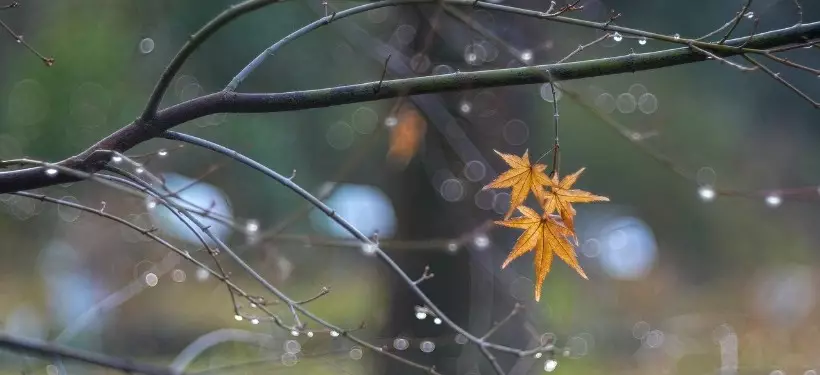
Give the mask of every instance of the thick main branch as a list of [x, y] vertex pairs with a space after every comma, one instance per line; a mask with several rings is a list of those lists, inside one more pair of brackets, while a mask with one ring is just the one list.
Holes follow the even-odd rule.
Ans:
[[[263, 113], [289, 111], [387, 99], [403, 95], [414, 95], [483, 88], [541, 83], [549, 82], [551, 76], [553, 81], [563, 81], [664, 68], [707, 60], [707, 56], [684, 47], [653, 52], [576, 62], [515, 68], [453, 73], [451, 74], [373, 82], [321, 89], [281, 93], [246, 93], [220, 92], [207, 95], [159, 111], [150, 125], [131, 123], [105, 138], [82, 153], [58, 163], [62, 166], [92, 172], [99, 170], [108, 161], [105, 153], [93, 153], [98, 150], [109, 150], [123, 152], [180, 124], [205, 116], [217, 113]], [[718, 56], [725, 57], [741, 54], [743, 50], [727, 48], [742, 45], [747, 49], [767, 49], [790, 45], [820, 38], [820, 22], [814, 22], [727, 41], [722, 49], [711, 51]], [[74, 181], [76, 177], [64, 174], [50, 175], [45, 173], [45, 168], [40, 167], [12, 171], [0, 172], [0, 193], [26, 190]]]

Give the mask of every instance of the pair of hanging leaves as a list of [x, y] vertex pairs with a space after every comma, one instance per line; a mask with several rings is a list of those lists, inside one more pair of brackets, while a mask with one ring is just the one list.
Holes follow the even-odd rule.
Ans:
[[[560, 180], [556, 172], [550, 179], [545, 172], [547, 166], [543, 164], [531, 164], [527, 150], [521, 157], [494, 151], [509, 165], [509, 169], [483, 188], [511, 188], [510, 199], [510, 207], [502, 221], [495, 221], [497, 225], [525, 230], [514, 245], [512, 250], [502, 265], [502, 269], [515, 259], [535, 248], [535, 300], [540, 301], [542, 285], [551, 267], [554, 253], [587, 280], [587, 277], [577, 261], [573, 241], [577, 246], [577, 238], [574, 227], [574, 217], [576, 212], [572, 206], [573, 203], [586, 203], [600, 201], [609, 201], [607, 197], [594, 195], [585, 191], [571, 188], [584, 170], [584, 167]], [[523, 204], [531, 191], [543, 209], [542, 215]], [[510, 218], [517, 209], [522, 215]], [[557, 211], [558, 217], [552, 214]]]

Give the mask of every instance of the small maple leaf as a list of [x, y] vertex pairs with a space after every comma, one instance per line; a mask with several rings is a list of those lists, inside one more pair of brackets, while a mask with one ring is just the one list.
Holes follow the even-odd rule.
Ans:
[[496, 224], [507, 227], [522, 229], [525, 230], [518, 239], [509, 255], [502, 265], [503, 270], [510, 262], [535, 248], [535, 259], [534, 263], [536, 279], [535, 288], [535, 300], [540, 301], [543, 282], [550, 270], [553, 254], [557, 255], [581, 276], [585, 279], [588, 279], [578, 262], [574, 248], [567, 237], [573, 235], [573, 231], [561, 224], [551, 215], [547, 213], [540, 215], [531, 208], [524, 206], [517, 207], [523, 216], [516, 217], [501, 221], [495, 221]]
[[551, 182], [545, 173], [546, 165], [542, 164], [531, 164], [529, 159], [528, 150], [520, 157], [510, 154], [505, 154], [498, 151], [494, 150], [511, 168], [500, 175], [494, 180], [485, 186], [484, 189], [511, 187], [510, 200], [510, 206], [504, 217], [506, 219], [510, 217], [517, 207], [521, 205], [526, 199], [531, 190], [541, 202], [545, 194], [544, 185], [551, 185]]
[[586, 168], [582, 168], [574, 173], [565, 177], [559, 181], [558, 174], [554, 174], [549, 184], [550, 189], [546, 194], [543, 202], [543, 206], [545, 214], [550, 214], [557, 210], [564, 223], [568, 229], [574, 232], [574, 216], [576, 212], [571, 203], [586, 203], [600, 201], [609, 201], [608, 197], [594, 195], [586, 191], [575, 189], [570, 189], [585, 169]]

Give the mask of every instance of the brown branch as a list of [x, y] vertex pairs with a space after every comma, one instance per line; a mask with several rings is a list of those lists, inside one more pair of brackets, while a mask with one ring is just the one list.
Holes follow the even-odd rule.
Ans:
[[[253, 94], [222, 92], [206, 95], [158, 112], [150, 127], [143, 126], [138, 121], [127, 125], [77, 156], [61, 161], [59, 165], [88, 172], [98, 170], [109, 160], [109, 156], [93, 153], [97, 150], [110, 150], [122, 152], [157, 136], [163, 131], [197, 118], [216, 113], [256, 113], [289, 111], [384, 99], [400, 96], [455, 91], [470, 88], [495, 87], [549, 82], [548, 78], [533, 70], [549, 70], [556, 81], [586, 78], [682, 65], [707, 60], [705, 56], [686, 47], [660, 51], [577, 62], [528, 67], [457, 73], [442, 75], [384, 81], [379, 92], [373, 92], [379, 82], [374, 82], [323, 89], [271, 94]], [[78, 180], [69, 176], [49, 176], [42, 167], [0, 172], [0, 193], [38, 188]], [[759, 34], [748, 44], [749, 48], [767, 49], [820, 37], [820, 21]], [[725, 47], [730, 50], [710, 51], [722, 57], [744, 53], [744, 51], [734, 51], [732, 47], [746, 42], [747, 38], [727, 40]]]
[[285, 0], [247, 0], [239, 4], [232, 5], [226, 10], [214, 18], [195, 33], [191, 35], [189, 39], [183, 46], [166, 68], [162, 74], [148, 100], [148, 102], [140, 117], [141, 122], [145, 123], [153, 121], [159, 105], [168, 87], [176, 74], [190, 55], [213, 34], [242, 15], [249, 13], [271, 4]]
[[[53, 65], [55, 61], [53, 58], [45, 56], [24, 40], [23, 35], [19, 35], [14, 32], [4, 21], [0, 20], [0, 25], [17, 43], [22, 45], [32, 53], [38, 57], [45, 65], [49, 67]], [[17, 6], [16, 2], [2, 8], [0, 10], [13, 8]]]

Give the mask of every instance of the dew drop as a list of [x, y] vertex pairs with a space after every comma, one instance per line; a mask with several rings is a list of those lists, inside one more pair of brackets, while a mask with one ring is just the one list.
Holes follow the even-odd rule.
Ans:
[[479, 248], [479, 249], [483, 249], [487, 247], [489, 244], [489, 238], [485, 235], [480, 235], [475, 237], [473, 243], [474, 241], [475, 246]]
[[172, 271], [171, 277], [174, 282], [180, 283], [185, 281], [187, 277], [186, 272], [180, 269], [176, 269]]
[[336, 331], [334, 330], [329, 332], [330, 336], [334, 337], [338, 337], [340, 334]]
[[121, 156], [116, 155], [111, 158], [111, 160], [115, 163], [119, 163], [123, 160]]
[[251, 323], [255, 325], [259, 324], [259, 320], [255, 318], [254, 317], [251, 321]]
[[[80, 216], [82, 212], [80, 209], [71, 206], [65, 205], [58, 205], [57, 208], [59, 218], [67, 222], [73, 222], [77, 220]], [[76, 204], [80, 203], [76, 197], [70, 196], [64, 196], [60, 198], [63, 201]]]
[[631, 94], [627, 92], [628, 93], [623, 93], [618, 96], [616, 100], [616, 107], [620, 113], [628, 114], [634, 112], [637, 107], [637, 101], [635, 97]]
[[711, 201], [715, 198], [716, 194], [712, 187], [708, 186], [703, 186], [698, 189], [698, 193], [700, 197], [703, 201]]
[[45, 172], [47, 176], [52, 177], [56, 176], [58, 174], [58, 170], [54, 168], [47, 168]]
[[195, 274], [198, 281], [204, 281], [208, 279], [210, 275], [208, 271], [203, 268], [199, 268], [198, 270], [197, 268], [196, 274]]
[[297, 337], [298, 337], [300, 333], [296, 330], [292, 330], [291, 333], [292, 336]]
[[438, 325], [442, 324], [442, 320], [440, 318], [436, 317], [433, 322], [434, 322], [434, 324]]
[[638, 102], [638, 109], [645, 114], [651, 114], [658, 110], [658, 102], [657, 98], [654, 94], [650, 93], [644, 93], [639, 97]]
[[743, 16], [746, 17], [748, 19], [752, 19], [754, 16], [754, 12], [750, 11], [748, 12]]
[[467, 343], [468, 341], [467, 337], [459, 333], [455, 337], [455, 342], [458, 344], [463, 345]]
[[680, 39], [680, 35], [677, 33], [673, 35], [673, 38], [676, 40]]
[[145, 38], [140, 41], [139, 45], [139, 49], [142, 54], [147, 54], [151, 53], [154, 49], [155, 47], [155, 43], [153, 39], [149, 38]]
[[400, 350], [406, 350], [409, 346], [409, 341], [403, 338], [397, 338], [393, 341], [393, 345], [395, 349]]
[[472, 108], [472, 107], [471, 103], [465, 101], [461, 103], [459, 108], [461, 112], [466, 114], [471, 112]]
[[765, 199], [766, 204], [770, 207], [778, 207], [782, 202], [782, 198], [778, 195], [774, 194], [769, 194]]
[[398, 119], [395, 117], [393, 116], [389, 116], [391, 117], [387, 117], [384, 122], [385, 126], [390, 127], [392, 127], [398, 124]]
[[157, 152], [158, 156], [163, 157], [167, 156], [168, 155], [168, 151], [163, 149]]
[[556, 368], [558, 364], [558, 363], [556, 360], [552, 359], [545, 361], [544, 370], [547, 372], [553, 372]]
[[435, 344], [431, 341], [424, 340], [420, 345], [420, 349], [422, 352], [429, 353], [434, 351], [435, 349]]
[[291, 353], [283, 353], [281, 357], [281, 361], [284, 366], [292, 366], [296, 365], [298, 361], [298, 357], [295, 354]]
[[619, 33], [617, 32], [613, 34], [612, 37], [615, 42], [619, 42], [623, 40], [623, 36]]
[[294, 340], [289, 340], [285, 342], [284, 346], [284, 350], [288, 353], [290, 353], [295, 354], [300, 352], [301, 350], [301, 345], [298, 341]]
[[415, 314], [415, 315], [418, 320], [422, 320], [426, 319], [427, 315], [425, 312], [420, 311]]
[[639, 45], [645, 45], [647, 43], [647, 39], [644, 37], [640, 37], [638, 41]]
[[145, 276], [145, 282], [149, 287], [153, 287], [157, 285], [158, 283], [158, 277], [156, 274], [152, 273], [147, 273]]
[[235, 315], [234, 317], [236, 321], [242, 321], [243, 319], [244, 318], [240, 315]]
[[249, 220], [246, 222], [245, 229], [246, 231], [252, 233], [257, 232], [259, 229], [259, 222], [255, 220]]
[[553, 87], [551, 87], [550, 83], [546, 83], [541, 86], [540, 91], [540, 95], [542, 99], [546, 101], [551, 103], [557, 100], [560, 101], [562, 97], [563, 93], [560, 89], [561, 85], [557, 83], [553, 84], [554, 86], [555, 95], [553, 97]]
[[362, 358], [363, 354], [363, 352], [361, 348], [357, 347], [353, 347], [350, 351], [349, 354], [350, 358], [354, 360], [358, 360]]
[[364, 254], [367, 255], [371, 256], [375, 254], [376, 252], [376, 246], [372, 244], [368, 244], [366, 243], [361, 245], [361, 249]]

